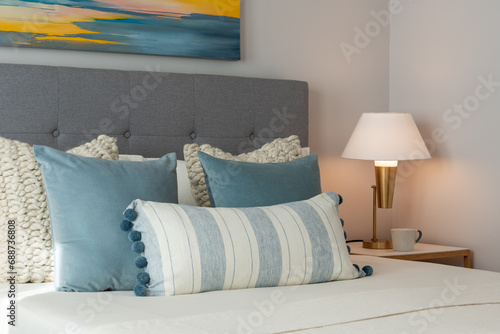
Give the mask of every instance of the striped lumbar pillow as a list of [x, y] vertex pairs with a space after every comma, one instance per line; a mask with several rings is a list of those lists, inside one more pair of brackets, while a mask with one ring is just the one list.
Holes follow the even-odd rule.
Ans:
[[370, 268], [357, 269], [350, 260], [338, 211], [339, 195], [331, 192], [316, 196], [308, 200], [258, 208], [206, 208], [135, 200], [124, 213], [126, 219], [122, 223], [122, 230], [131, 230], [129, 236], [133, 250], [140, 254], [135, 261], [137, 266], [146, 270], [137, 276], [138, 285], [134, 289], [135, 295], [170, 295], [196, 293], [216, 290], [293, 285], [359, 278], [371, 272]]

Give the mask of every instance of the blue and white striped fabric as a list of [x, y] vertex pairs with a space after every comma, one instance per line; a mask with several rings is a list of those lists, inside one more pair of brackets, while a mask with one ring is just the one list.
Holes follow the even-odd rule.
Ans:
[[363, 271], [359, 271], [350, 260], [338, 211], [339, 195], [330, 191], [307, 200], [272, 206], [251, 208], [206, 208], [136, 200], [128, 207], [137, 213], [137, 217], [133, 222], [133, 230], [140, 232], [144, 248], [143, 256], [147, 259], [146, 271], [149, 275], [146, 295], [171, 295], [197, 293], [206, 291], [306, 284], [338, 280], [353, 279], [364, 275]]

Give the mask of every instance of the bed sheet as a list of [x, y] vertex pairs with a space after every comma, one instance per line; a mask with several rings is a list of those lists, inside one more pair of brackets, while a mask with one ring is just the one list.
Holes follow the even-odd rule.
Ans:
[[[54, 292], [51, 284], [28, 284], [17, 286], [16, 315], [16, 327], [7, 325], [8, 318], [4, 316], [0, 327], [3, 333], [89, 333], [93, 334], [136, 333], [342, 333], [500, 333], [500, 273], [433, 264], [353, 255], [351, 260], [361, 266], [370, 265], [374, 268], [374, 275], [360, 279], [299, 286], [210, 292], [201, 294], [166, 297], [135, 297], [132, 292], [72, 293]], [[9, 300], [7, 296], [9, 287], [2, 284], [0, 295], [1, 310], [6, 313]]]

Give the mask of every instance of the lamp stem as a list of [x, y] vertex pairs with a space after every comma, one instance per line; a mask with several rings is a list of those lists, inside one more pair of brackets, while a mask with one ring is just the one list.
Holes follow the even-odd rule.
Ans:
[[374, 185], [370, 186], [373, 190], [373, 236], [372, 240], [373, 242], [377, 242], [376, 229], [376, 225], [377, 201], [377, 194], [376, 189], [378, 188]]
[[373, 190], [373, 237], [371, 241], [363, 241], [363, 248], [376, 249], [391, 249], [393, 244], [389, 241], [381, 242], [377, 240], [376, 231], [377, 230], [376, 223], [377, 200], [377, 186], [373, 185], [371, 187]]

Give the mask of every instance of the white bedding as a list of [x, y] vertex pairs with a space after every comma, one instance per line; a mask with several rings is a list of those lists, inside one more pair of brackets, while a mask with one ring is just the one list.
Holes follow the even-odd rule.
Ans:
[[[341, 281], [303, 286], [225, 291], [167, 297], [135, 297], [133, 292], [76, 293], [54, 292], [51, 284], [17, 285], [16, 317], [16, 327], [8, 326], [6, 316], [2, 314], [1, 333], [111, 333], [334, 333], [500, 333], [500, 273], [418, 262], [414, 262], [352, 255], [352, 260], [360, 266], [371, 265], [374, 269], [374, 276], [348, 281]], [[6, 314], [8, 285], [2, 284], [0, 298], [2, 313]]]

